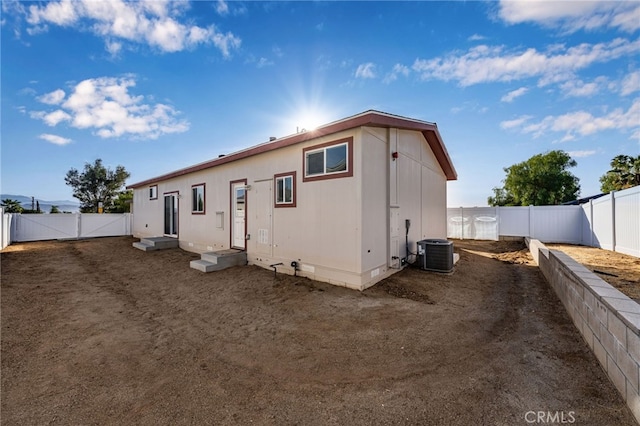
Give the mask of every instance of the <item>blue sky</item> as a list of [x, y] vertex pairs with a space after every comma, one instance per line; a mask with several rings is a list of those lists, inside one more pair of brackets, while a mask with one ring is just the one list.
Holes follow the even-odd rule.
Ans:
[[579, 165], [571, 171], [579, 178], [583, 196], [599, 193], [599, 177], [609, 169], [609, 161], [618, 154], [639, 155], [640, 146], [640, 2], [515, 1], [501, 2], [379, 2], [99, 1], [2, 2], [1, 36], [1, 192], [51, 200], [72, 199], [72, 190], [63, 183], [66, 172], [99, 158], [112, 169], [121, 164], [131, 173], [130, 184], [279, 137], [371, 109], [436, 122], [460, 178], [448, 184], [449, 206], [482, 206], [505, 176], [503, 168], [550, 150], [561, 149], [570, 153]]

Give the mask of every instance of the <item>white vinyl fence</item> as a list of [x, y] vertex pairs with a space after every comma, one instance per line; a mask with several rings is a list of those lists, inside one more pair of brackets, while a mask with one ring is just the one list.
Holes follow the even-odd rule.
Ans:
[[0, 207], [1, 224], [0, 233], [0, 250], [6, 247], [11, 244], [11, 229], [12, 215], [4, 212], [4, 209]]
[[584, 217], [582, 232], [583, 244], [602, 248], [640, 257], [640, 185], [626, 190], [612, 193], [583, 205]]
[[8, 236], [5, 241], [5, 225], [3, 217], [3, 246], [7, 240], [7, 245], [13, 242], [21, 242], [60, 239], [73, 239], [112, 236], [131, 235], [132, 214], [128, 213], [120, 214], [9, 214]]
[[501, 237], [531, 237], [547, 243], [563, 243], [578, 244], [602, 248], [640, 257], [640, 186], [625, 190], [614, 192], [585, 204], [578, 206], [552, 206], [447, 208], [448, 238], [463, 239], [497, 240]]

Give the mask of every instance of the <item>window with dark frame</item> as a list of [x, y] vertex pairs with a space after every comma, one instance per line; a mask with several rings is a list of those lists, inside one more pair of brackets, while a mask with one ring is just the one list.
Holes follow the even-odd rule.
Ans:
[[157, 185], [155, 185], [149, 187], [149, 199], [152, 200], [156, 200], [158, 197], [157, 188], [158, 190]]
[[205, 184], [192, 185], [192, 214], [205, 214]]
[[349, 138], [306, 148], [303, 150], [304, 154], [303, 163], [304, 170], [303, 181], [307, 181], [338, 178], [344, 177], [353, 176], [352, 163], [353, 138]]
[[275, 175], [274, 177], [275, 185], [275, 207], [296, 207], [296, 190], [295, 186], [296, 176], [296, 172], [288, 172]]

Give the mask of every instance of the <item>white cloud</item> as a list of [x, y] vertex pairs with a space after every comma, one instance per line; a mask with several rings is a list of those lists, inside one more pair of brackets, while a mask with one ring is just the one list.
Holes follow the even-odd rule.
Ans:
[[628, 95], [640, 90], [640, 71], [636, 71], [629, 74], [622, 80], [620, 93], [624, 96]]
[[512, 120], [510, 120], [504, 121], [500, 123], [500, 127], [504, 129], [509, 129], [521, 127], [523, 124], [532, 118], [533, 117], [529, 115], [525, 115]]
[[582, 158], [594, 155], [598, 151], [592, 150], [580, 150], [576, 151], [568, 151], [567, 154], [574, 158]]
[[395, 64], [391, 72], [386, 75], [383, 81], [385, 83], [390, 83], [396, 80], [397, 80], [398, 76], [401, 75], [405, 77], [408, 77], [410, 70], [407, 66], [400, 64]]
[[[140, 1], [128, 2], [121, 0], [100, 1], [88, 0], [59, 0], [41, 5], [33, 5], [28, 8], [27, 21], [31, 26], [26, 30], [31, 34], [47, 31], [48, 25], [74, 27], [80, 30], [88, 29], [98, 36], [104, 38], [107, 51], [113, 55], [119, 53], [123, 47], [123, 41], [148, 45], [163, 52], [174, 52], [193, 48], [197, 46], [211, 44], [220, 50], [225, 57], [230, 56], [231, 50], [240, 46], [241, 39], [229, 32], [225, 34], [217, 30], [216, 26], [201, 27], [180, 22], [181, 15], [189, 3], [176, 1]], [[216, 6], [219, 11], [229, 7], [224, 1], [219, 1]]]
[[56, 105], [60, 103], [64, 98], [66, 94], [63, 90], [59, 89], [54, 91], [47, 94], [41, 96], [37, 98], [40, 102], [51, 105]]
[[482, 114], [486, 113], [490, 109], [487, 107], [482, 105], [476, 101], [466, 101], [460, 106], [452, 107], [450, 110], [452, 114], [457, 114], [463, 111], [465, 111]]
[[62, 1], [46, 3], [46, 6], [40, 7], [33, 5], [29, 6], [29, 15], [27, 21], [34, 26], [44, 23], [51, 23], [62, 26], [68, 26], [76, 22], [78, 18], [78, 15], [76, 11], [76, 5], [70, 0], [60, 0]]
[[222, 0], [218, 0], [215, 7], [218, 14], [223, 16], [228, 14], [229, 12], [229, 7], [226, 1]]
[[479, 41], [487, 39], [485, 38], [487, 37], [478, 34], [474, 34], [468, 38], [468, 41]]
[[155, 139], [164, 134], [183, 132], [189, 129], [189, 123], [178, 118], [179, 112], [169, 105], [159, 104], [152, 105], [145, 102], [144, 96], [135, 96], [130, 93], [130, 88], [135, 87], [135, 81], [132, 76], [123, 78], [103, 77], [85, 80], [79, 83], [73, 88], [68, 96], [60, 98], [61, 88], [37, 99], [47, 100], [55, 94], [56, 99], [61, 109], [50, 112], [37, 111], [29, 113], [32, 118], [41, 120], [53, 127], [64, 121], [69, 122], [70, 126], [81, 129], [93, 129], [98, 136], [105, 138], [127, 136], [143, 139]]
[[123, 46], [122, 47], [122, 43], [116, 41], [106, 40], [105, 43], [105, 49], [109, 52], [112, 57], [116, 57], [121, 51]]
[[375, 78], [376, 74], [375, 73], [375, 64], [368, 62], [369, 63], [360, 64], [357, 68], [356, 72], [355, 73], [356, 78], [370, 79]]
[[268, 58], [261, 57], [258, 61], [256, 65], [258, 68], [262, 68], [268, 66], [273, 65], [273, 62], [267, 59]]
[[506, 102], [510, 103], [511, 102], [515, 99], [526, 94], [529, 90], [529, 89], [525, 87], [521, 87], [508, 93], [501, 98], [501, 102]]
[[47, 125], [53, 127], [61, 122], [70, 120], [71, 116], [67, 113], [61, 110], [56, 110], [43, 116], [42, 119]]
[[499, 17], [509, 24], [516, 24], [526, 22], [534, 22], [546, 27], [555, 27], [567, 32], [574, 32], [581, 29], [588, 30], [594, 30], [600, 28], [616, 28], [628, 32], [633, 32], [640, 29], [640, 3], [633, 1], [611, 1], [607, 0], [550, 2], [546, 1], [523, 1], [501, 0], [499, 8]]
[[462, 87], [481, 83], [496, 82], [507, 82], [530, 78], [538, 78], [541, 86], [554, 82], [564, 81], [573, 77], [577, 71], [597, 63], [604, 63], [627, 55], [631, 56], [640, 52], [640, 40], [631, 41], [619, 38], [610, 42], [591, 44], [585, 43], [572, 47], [553, 45], [546, 51], [539, 51], [533, 48], [517, 51], [508, 51], [502, 46], [492, 46], [482, 45], [474, 47], [465, 52], [453, 52], [447, 56], [430, 59], [416, 59], [412, 67], [414, 71], [418, 72], [423, 80], [436, 79], [447, 81], [456, 80]]
[[591, 82], [586, 83], [581, 80], [570, 80], [560, 84], [560, 88], [565, 95], [571, 97], [589, 97], [599, 92], [603, 88], [607, 86], [607, 79], [604, 77], [599, 77]]
[[591, 113], [586, 111], [577, 111], [555, 116], [547, 116], [538, 122], [530, 123], [530, 118], [507, 121], [500, 124], [503, 129], [519, 129], [522, 133], [531, 134], [536, 138], [551, 132], [564, 134], [561, 141], [573, 140], [580, 136], [586, 136], [609, 130], [626, 130], [634, 134], [640, 130], [640, 97], [633, 102], [627, 111], [619, 108], [600, 116], [595, 116]]
[[241, 43], [240, 38], [236, 37], [232, 33], [228, 32], [227, 34], [215, 33], [212, 38], [213, 43], [223, 54], [223, 56], [228, 57], [230, 56], [230, 50], [240, 47]]
[[51, 134], [40, 134], [39, 138], [51, 143], [62, 146], [66, 145], [72, 142], [72, 140], [70, 139], [55, 135]]

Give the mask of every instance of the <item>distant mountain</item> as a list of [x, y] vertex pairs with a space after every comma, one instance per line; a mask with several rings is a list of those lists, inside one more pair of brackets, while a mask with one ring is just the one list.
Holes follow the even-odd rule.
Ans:
[[[33, 202], [39, 201], [41, 211], [45, 213], [49, 213], [52, 205], [56, 205], [61, 212], [64, 211], [75, 213], [79, 212], [80, 206], [78, 202], [67, 200], [60, 200], [48, 201], [36, 198]], [[32, 198], [28, 196], [7, 194], [0, 194], [0, 200], [11, 199], [20, 202], [23, 208], [28, 209], [32, 208]]]

